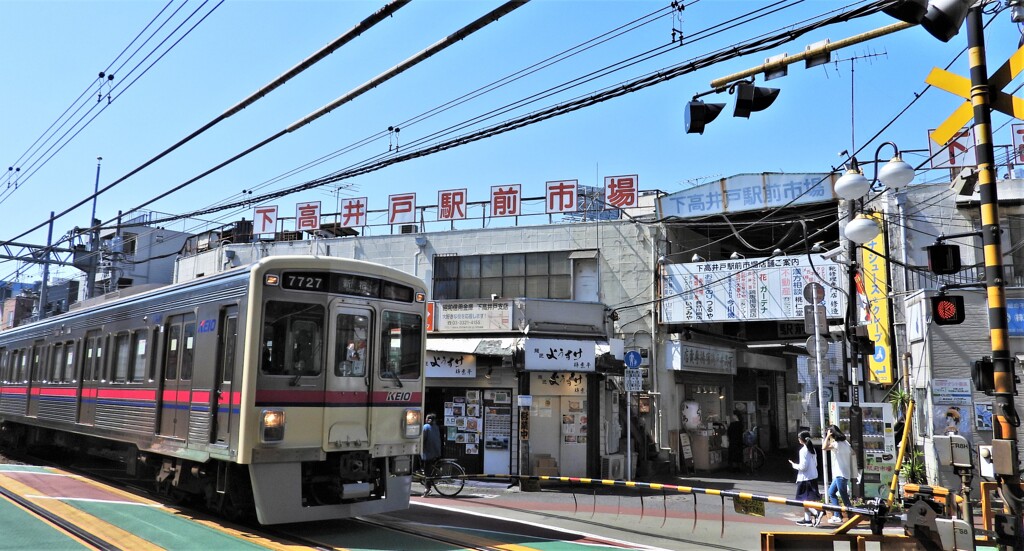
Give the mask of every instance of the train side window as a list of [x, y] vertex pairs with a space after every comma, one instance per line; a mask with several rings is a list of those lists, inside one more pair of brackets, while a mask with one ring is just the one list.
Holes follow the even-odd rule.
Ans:
[[[97, 367], [94, 371], [94, 381], [108, 381], [111, 377], [112, 366], [110, 361], [105, 358], [104, 349], [108, 350], [111, 348], [110, 343], [111, 335], [108, 334], [98, 339], [97, 358]], [[105, 355], [110, 357], [110, 354]]]
[[78, 341], [69, 341], [65, 347], [65, 355], [63, 369], [62, 381], [67, 382], [75, 382], [77, 379], [75, 375], [75, 368], [76, 352], [78, 345]]
[[116, 383], [125, 383], [128, 379], [128, 369], [131, 361], [130, 334], [126, 332], [115, 335], [114, 340], [114, 347], [112, 361], [114, 364], [112, 381]]
[[181, 335], [181, 325], [172, 325], [167, 328], [166, 347], [164, 366], [164, 380], [173, 380], [177, 379], [177, 370], [179, 359]]
[[222, 348], [220, 360], [222, 362], [221, 375], [222, 382], [230, 382], [233, 377], [233, 368], [234, 368], [237, 340], [237, 314], [224, 316], [221, 326], [222, 336]]
[[196, 328], [195, 322], [188, 322], [184, 324], [183, 332], [182, 351], [182, 358], [179, 376], [180, 380], [192, 380]]
[[8, 353], [6, 347], [0, 347], [0, 382], [6, 383], [9, 382], [8, 361]]
[[275, 301], [267, 301], [264, 313], [263, 343], [261, 365], [262, 372], [267, 374], [295, 376], [300, 375], [317, 375], [321, 373], [323, 360], [323, 330], [325, 315], [324, 305]]
[[151, 382], [157, 379], [161, 364], [162, 357], [157, 351], [161, 350], [163, 345], [162, 339], [164, 336], [163, 327], [157, 327], [152, 329], [151, 333], [152, 339], [152, 347], [154, 351], [150, 358], [148, 369], [149, 370], [146, 377], [147, 381]]
[[23, 349], [19, 351], [19, 364], [18, 383], [27, 383], [29, 375], [29, 359], [31, 350]]
[[142, 382], [148, 371], [148, 365], [147, 361], [148, 357], [148, 330], [139, 330], [134, 333], [133, 338], [133, 356], [130, 370], [128, 376], [128, 381], [134, 383]]
[[48, 374], [47, 376], [50, 381], [55, 382], [61, 382], [61, 375], [62, 359], [64, 351], [64, 343], [56, 343], [51, 346], [51, 352], [48, 364], [46, 368]]
[[33, 346], [31, 350], [32, 361], [31, 366], [31, 377], [33, 382], [41, 382], [44, 378], [42, 356], [43, 358], [43, 346], [41, 340]]

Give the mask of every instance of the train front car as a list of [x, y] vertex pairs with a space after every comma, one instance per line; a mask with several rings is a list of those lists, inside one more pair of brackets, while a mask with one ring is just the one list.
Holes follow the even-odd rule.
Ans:
[[257, 517], [263, 525], [350, 517], [408, 508], [413, 458], [418, 452], [422, 421], [424, 330], [424, 290], [422, 282], [397, 270], [359, 261], [329, 258], [271, 257], [254, 266], [253, 283], [249, 296], [250, 324], [246, 332], [245, 372], [239, 462], [248, 463]]

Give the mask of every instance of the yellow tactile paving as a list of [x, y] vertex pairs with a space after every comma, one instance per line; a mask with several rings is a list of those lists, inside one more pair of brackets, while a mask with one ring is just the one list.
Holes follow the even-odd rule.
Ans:
[[[163, 549], [162, 548], [106, 522], [94, 516], [83, 512], [56, 499], [44, 499], [29, 497], [25, 497], [26, 500], [101, 538], [122, 548], [143, 551]], [[0, 485], [21, 496], [39, 495], [40, 491], [0, 473]]]

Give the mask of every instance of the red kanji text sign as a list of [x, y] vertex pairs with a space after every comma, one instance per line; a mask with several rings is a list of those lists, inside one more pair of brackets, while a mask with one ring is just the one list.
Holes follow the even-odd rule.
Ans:
[[627, 175], [625, 176], [613, 176], [604, 178], [605, 184], [605, 209], [611, 209], [616, 208], [618, 209], [636, 207], [638, 200], [638, 175]]

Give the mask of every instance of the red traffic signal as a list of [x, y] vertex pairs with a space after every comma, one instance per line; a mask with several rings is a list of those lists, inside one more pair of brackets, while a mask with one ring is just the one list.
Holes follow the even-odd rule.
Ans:
[[936, 325], [950, 325], [961, 324], [965, 319], [965, 309], [963, 296], [955, 295], [938, 295], [930, 298], [931, 303], [932, 319]]

